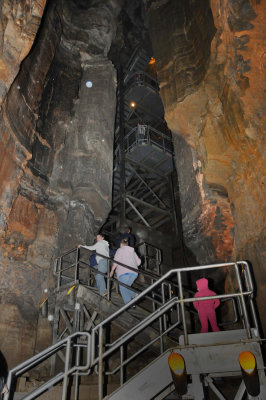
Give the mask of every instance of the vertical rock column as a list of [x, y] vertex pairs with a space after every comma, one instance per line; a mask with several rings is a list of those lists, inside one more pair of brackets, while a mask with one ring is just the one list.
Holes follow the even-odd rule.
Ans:
[[61, 207], [61, 212], [59, 238], [59, 245], [60, 251], [66, 250], [80, 243], [93, 240], [93, 235], [100, 227], [109, 213], [111, 206], [112, 174], [113, 160], [113, 142], [114, 120], [116, 97], [115, 93], [116, 87], [116, 74], [112, 63], [103, 57], [96, 60], [83, 63], [81, 72], [79, 92], [72, 111], [71, 121], [67, 115], [65, 120], [68, 120], [64, 142], [55, 154], [52, 174], [50, 180], [50, 188], [55, 200]]
[[[10, 368], [34, 354], [38, 341], [38, 351], [49, 344], [49, 327], [39, 324], [41, 328], [37, 334], [39, 319], [39, 310], [43, 289], [47, 287], [52, 263], [55, 255], [80, 243], [91, 242], [95, 232], [103, 222], [111, 206], [113, 136], [116, 96], [116, 73], [107, 56], [116, 27], [116, 16], [120, 9], [120, 1], [109, 1], [85, 2], [60, 0], [49, 3], [41, 28], [31, 51], [20, 67], [20, 71], [7, 93], [0, 115], [0, 131], [1, 135], [0, 150], [5, 156], [0, 161], [0, 174], [3, 178], [0, 188], [0, 206], [2, 211], [0, 220], [1, 246], [0, 264], [1, 328], [0, 344], [5, 353]], [[91, 87], [86, 86], [87, 81], [93, 82]]]

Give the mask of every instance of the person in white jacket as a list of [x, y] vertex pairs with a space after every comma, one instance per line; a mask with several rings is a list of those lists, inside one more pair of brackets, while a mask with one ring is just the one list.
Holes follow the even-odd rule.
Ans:
[[[133, 247], [128, 246], [128, 240], [124, 238], [121, 242], [120, 247], [116, 252], [114, 259], [114, 263], [110, 273], [111, 278], [114, 274], [115, 269], [116, 271], [117, 279], [128, 286], [131, 286], [138, 276], [137, 270], [139, 265], [141, 264], [141, 260], [136, 253]], [[125, 304], [126, 304], [136, 296], [135, 292], [119, 284], [120, 291]], [[134, 270], [132, 270], [116, 263], [116, 261], [126, 265], [127, 266], [134, 268]]]
[[[101, 255], [108, 257], [109, 257], [109, 243], [105, 240], [103, 235], [102, 234], [98, 234], [96, 238], [96, 242], [94, 245], [90, 246], [84, 246], [80, 245], [77, 247], [83, 247], [90, 250], [95, 250], [96, 252], [96, 259], [98, 267], [98, 271], [103, 273], [106, 274], [107, 272], [107, 262], [109, 261], [105, 258], [101, 257]], [[95, 278], [97, 283], [97, 287], [99, 290], [100, 295], [105, 295], [106, 293], [106, 284], [104, 276], [100, 274], [95, 274]]]

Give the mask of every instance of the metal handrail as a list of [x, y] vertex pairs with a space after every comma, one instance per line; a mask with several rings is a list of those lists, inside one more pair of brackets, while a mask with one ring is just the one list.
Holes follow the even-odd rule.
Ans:
[[[45, 392], [48, 389], [59, 382], [63, 381], [62, 392], [62, 400], [65, 400], [67, 395], [67, 390], [68, 378], [69, 376], [81, 371], [86, 371], [90, 368], [91, 342], [91, 335], [87, 332], [75, 332], [75, 333], [49, 347], [38, 354], [23, 362], [9, 371], [7, 383], [8, 392], [4, 396], [4, 400], [12, 400], [14, 393], [13, 387], [15, 386], [15, 380], [20, 376], [42, 362], [55, 355], [59, 351], [66, 348], [66, 354], [64, 371], [59, 373], [50, 380], [34, 390], [23, 398], [28, 400], [33, 399]], [[85, 365], [78, 365], [70, 366], [71, 350], [74, 347], [78, 348], [82, 347], [87, 349], [87, 356], [85, 360]], [[73, 344], [73, 341], [78, 339], [80, 336], [82, 339], [87, 338], [87, 343], [77, 344], [79, 343]]]
[[[218, 268], [232, 268], [236, 273], [238, 285], [238, 292], [205, 297], [197, 297], [196, 302], [211, 299], [219, 299], [238, 298], [241, 304], [241, 308], [243, 313], [242, 322], [247, 334], [248, 340], [252, 337], [251, 333], [252, 325], [250, 321], [245, 300], [247, 296], [251, 305], [250, 310], [254, 327], [259, 331], [253, 300], [254, 288], [252, 279], [248, 263], [244, 261], [240, 261], [235, 263], [225, 263], [175, 269], [170, 271], [157, 280], [134, 299], [93, 328], [90, 335], [88, 332], [78, 332], [59, 342], [11, 370], [8, 377], [7, 385], [10, 390], [13, 377], [16, 377], [53, 355], [63, 347], [66, 347], [66, 361], [64, 371], [54, 377], [48, 382], [38, 388], [23, 399], [32, 399], [55, 384], [63, 380], [62, 400], [66, 400], [67, 388], [67, 382], [69, 375], [74, 374], [78, 375], [79, 371], [88, 370], [97, 365], [98, 367], [99, 399], [103, 399], [103, 384], [104, 360], [135, 337], [139, 333], [145, 329], [157, 320], [160, 322], [160, 328], [157, 337], [154, 337], [149, 343], [145, 345], [129, 358], [125, 360], [123, 355], [123, 351], [120, 351], [120, 365], [112, 371], [106, 372], [109, 374], [117, 372], [120, 368], [121, 374], [121, 385], [123, 382], [123, 369], [126, 365], [150, 346], [159, 340], [160, 342], [160, 353], [164, 351], [162, 338], [177, 326], [182, 324], [184, 333], [184, 340], [185, 346], [189, 346], [189, 340], [184, 306], [195, 301], [194, 297], [185, 298], [182, 289], [182, 274], [188, 272], [213, 269]], [[119, 338], [106, 346], [103, 339], [104, 335], [104, 330], [107, 326], [124, 312], [131, 308], [131, 307], [157, 288], [164, 292], [164, 284], [170, 280], [176, 274], [179, 284], [179, 294], [167, 300], [167, 293], [162, 293], [162, 297], [167, 301], [137, 324]], [[71, 349], [73, 345], [72, 339], [79, 336], [87, 336], [87, 353], [86, 364], [82, 366], [76, 365], [70, 368], [69, 364]], [[164, 317], [171, 309], [172, 313], [175, 306], [178, 313], [176, 322], [170, 327], [164, 324]], [[5, 395], [4, 400], [11, 400], [12, 392], [11, 391]], [[181, 308], [181, 315], [179, 312], [179, 305]]]
[[[142, 299], [146, 294], [154, 289], [166, 280], [169, 281], [171, 276], [177, 274], [179, 275], [179, 281], [180, 279], [180, 274], [186, 272], [200, 270], [219, 268], [230, 267], [236, 267], [239, 265], [244, 264], [246, 269], [249, 271], [248, 263], [245, 261], [234, 263], [227, 263], [213, 264], [204, 266], [200, 266], [188, 267], [170, 270], [164, 275], [158, 279], [152, 285], [145, 289], [140, 293], [138, 297], [132, 300], [102, 322], [96, 326], [93, 330], [94, 331], [98, 329], [102, 326], [111, 322], [115, 318], [129, 308], [130, 308]], [[205, 297], [197, 297], [197, 301], [200, 301], [208, 299], [237, 297], [241, 297], [243, 293], [243, 295], [250, 295], [254, 293], [254, 287], [251, 278], [250, 272], [249, 272], [250, 286], [250, 290], [243, 292], [242, 290], [238, 293], [234, 293], [222, 295], [218, 295]], [[179, 300], [177, 300], [181, 303], [195, 302], [195, 297], [186, 299], [181, 296]], [[257, 324], [255, 328], [258, 328]]]
[[140, 84], [144, 84], [148, 86], [152, 89], [157, 93], [158, 93], [159, 89], [159, 85], [157, 80], [154, 77], [147, 73], [139, 70], [140, 71], [135, 71], [130, 74], [129, 75], [126, 81], [125, 86], [125, 92], [126, 92], [132, 87], [136, 86]]
[[[75, 267], [74, 273], [75, 277], [72, 281], [68, 282], [68, 286], [79, 283], [79, 281], [74, 279], [79, 275], [79, 267], [88, 269], [93, 275], [100, 274], [104, 276], [107, 280], [107, 299], [110, 300], [111, 294], [111, 281], [116, 282], [117, 279], [109, 277], [110, 267], [110, 262], [114, 261], [109, 257], [100, 255], [108, 260], [108, 270], [106, 274], [96, 270], [88, 264], [83, 260], [81, 260], [76, 257], [75, 263], [73, 263], [69, 266], [65, 268], [60, 268], [60, 270], [54, 269], [54, 275], [58, 275], [58, 281], [57, 288], [60, 289], [60, 279], [65, 278], [69, 280], [71, 279], [70, 277], [62, 274], [63, 272]], [[144, 269], [138, 269], [138, 274], [149, 279], [153, 283], [161, 277], [160, 270], [158, 274], [153, 272], [148, 272], [144, 264]], [[156, 305], [160, 305], [165, 303], [164, 294], [161, 295], [157, 293], [153, 293], [152, 297], [147, 295], [147, 299], [151, 300], [153, 309], [155, 309]], [[232, 300], [234, 320], [219, 324], [220, 326], [224, 326], [234, 324], [238, 321], [238, 315], [234, 299], [233, 297], [229, 297], [221, 300]], [[173, 279], [169, 280], [165, 279], [163, 284], [168, 286], [169, 291], [178, 291], [178, 282]], [[79, 248], [75, 248], [70, 251], [68, 251], [62, 256], [57, 258], [55, 263], [55, 267], [62, 264], [62, 258], [67, 255], [71, 254], [71, 252], [79, 254]], [[184, 294], [193, 296], [196, 292], [184, 286], [183, 287]], [[135, 269], [127, 265], [120, 262], [116, 261], [116, 263], [131, 270], [135, 272]], [[136, 246], [137, 248], [142, 245], [152, 246], [153, 248], [157, 249], [156, 247], [147, 243], [143, 241]], [[88, 249], [80, 246], [90, 254], [98, 255], [93, 251]], [[135, 287], [130, 287], [130, 290], [134, 291], [138, 296], [139, 292]], [[126, 284], [119, 282], [119, 285], [129, 288]], [[197, 312], [190, 308], [190, 313], [198, 314]], [[161, 297], [161, 301], [157, 299]], [[144, 263], [147, 261], [145, 259]], [[171, 298], [171, 295], [168, 297]]]
[[[185, 304], [195, 302], [195, 297], [184, 298], [182, 290], [182, 281], [181, 274], [190, 271], [218, 268], [232, 267], [235, 271], [238, 279], [239, 292], [235, 293], [218, 295], [205, 297], [197, 297], [197, 301], [202, 301], [210, 299], [216, 299], [239, 298], [240, 300], [243, 313], [242, 321], [244, 329], [246, 330], [247, 338], [251, 339], [251, 326], [244, 297], [249, 296], [249, 302], [252, 303], [252, 297], [254, 289], [249, 269], [247, 262], [243, 261], [242, 262], [232, 263], [215, 264], [206, 266], [190, 267], [170, 271], [144, 291], [136, 298], [99, 324], [92, 330], [92, 365], [99, 364], [99, 399], [102, 399], [103, 394], [102, 390], [103, 384], [102, 378], [103, 370], [103, 363], [104, 359], [130, 340], [134, 338], [136, 334], [143, 330], [155, 320], [164, 316], [175, 304], [181, 306], [181, 318], [178, 322], [182, 323], [184, 334], [184, 342], [186, 346], [189, 345], [189, 340], [185, 315]], [[104, 352], [104, 345], [102, 340], [104, 329], [116, 318], [146, 296], [148, 292], [153, 290], [162, 283], [166, 279], [168, 279], [175, 274], [177, 274], [179, 283], [179, 297], [171, 298], [169, 302], [163, 305], [149, 316], [138, 324], [112, 344], [108, 344], [108, 349]], [[244, 291], [238, 267], [240, 266], [247, 272], [244, 276], [245, 285], [250, 289]], [[251, 305], [251, 313], [254, 326], [259, 333], [259, 330], [255, 313], [255, 309]], [[171, 330], [168, 327], [161, 331], [156, 340], [160, 339]], [[125, 365], [125, 360], [121, 360], [120, 369]], [[100, 349], [98, 355], [96, 355], [96, 348]], [[150, 344], [154, 343], [153, 339]], [[146, 344], [145, 349], [148, 348]]]
[[[153, 144], [164, 151], [170, 154], [173, 154], [172, 139], [163, 133], [157, 130], [149, 125], [140, 125], [133, 128], [126, 134], [124, 138], [125, 144], [125, 152], [129, 152], [135, 145], [142, 144]], [[139, 127], [143, 127], [143, 132], [141, 132]], [[158, 136], [152, 136], [153, 133]]]
[[[106, 259], [108, 262], [107, 269], [107, 273], [105, 274], [99, 271], [92, 267], [83, 260], [80, 259], [80, 249], [78, 248], [73, 249], [67, 252], [62, 256], [55, 259], [54, 266], [54, 275], [58, 276], [57, 281], [57, 289], [60, 289], [61, 285], [61, 278], [71, 279], [66, 275], [62, 273], [74, 267], [74, 275], [73, 279], [72, 284], [77, 284], [79, 281], [79, 268], [88, 268], [93, 275], [98, 274], [103, 275], [107, 280], [107, 299], [110, 300], [111, 282], [118, 281], [114, 278], [110, 278], [111, 263], [114, 262], [112, 258], [93, 252], [95, 251], [90, 250], [82, 246], [80, 247], [90, 254], [94, 254]], [[137, 272], [138, 274], [143, 276], [151, 281], [157, 280], [160, 276], [146, 270], [138, 269]], [[69, 255], [72, 253], [76, 253], [75, 260], [69, 267], [69, 265], [65, 268], [62, 267], [63, 257]], [[119, 265], [136, 272], [136, 269], [132, 267], [122, 263], [118, 261], [114, 261]], [[119, 285], [129, 288], [125, 283], [119, 282]], [[135, 291], [138, 295], [138, 290], [130, 287], [130, 290]], [[68, 283], [71, 285], [71, 282]]]

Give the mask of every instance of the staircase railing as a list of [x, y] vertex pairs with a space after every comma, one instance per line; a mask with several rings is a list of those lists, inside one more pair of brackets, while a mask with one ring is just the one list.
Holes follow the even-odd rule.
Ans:
[[[51, 379], [24, 396], [23, 399], [28, 400], [36, 398], [52, 387], [60, 382], [63, 382], [62, 387], [62, 399], [66, 399], [67, 395], [69, 378], [76, 374], [76, 384], [77, 382], [78, 372], [86, 371], [88, 372], [91, 362], [90, 358], [91, 356], [91, 335], [87, 332], [77, 332], [51, 346], [29, 359], [9, 371], [7, 382], [8, 392], [4, 396], [4, 400], [11, 400], [14, 398], [14, 394], [16, 387], [17, 378], [29, 371], [34, 367], [54, 356], [60, 351], [65, 350], [65, 357], [64, 370], [60, 372]], [[81, 360], [80, 353], [83, 348], [83, 358], [84, 362], [83, 365], [80, 364]], [[79, 344], [79, 340], [83, 342]]]
[[[107, 283], [107, 294], [106, 298], [110, 301], [112, 284], [118, 281], [114, 278], [110, 278], [109, 275], [113, 259], [110, 257], [101, 256], [107, 259], [108, 263], [107, 273], [105, 274], [98, 271], [89, 265], [88, 260], [89, 256], [95, 252], [82, 247], [86, 255], [84, 259], [79, 248], [74, 248], [56, 259], [54, 265], [54, 275], [57, 276], [57, 288], [59, 291], [63, 282], [63, 287], [76, 285], [80, 283], [86, 286], [90, 286], [90, 282], [96, 273], [103, 275]], [[145, 299], [150, 301], [151, 305], [150, 309], [154, 311], [158, 307], [165, 304], [166, 300], [173, 298], [178, 291], [178, 281], [174, 277], [169, 280], [166, 277], [162, 283], [163, 289], [158, 290], [157, 286], [146, 295]], [[158, 259], [156, 261], [156, 271], [150, 271], [148, 267], [149, 261], [147, 255], [144, 255], [144, 262], [142, 267], [138, 270], [138, 274], [142, 277], [141, 281], [151, 285], [155, 282], [162, 276], [160, 271], [161, 261], [161, 253], [155, 255]], [[238, 308], [236, 304], [236, 298], [230, 296], [222, 299], [221, 302], [231, 301], [233, 318], [234, 319], [218, 324], [222, 327], [234, 324], [238, 322], [239, 318]], [[183, 285], [183, 291], [186, 297], [193, 297], [196, 292]], [[185, 306], [193, 318], [198, 313], [189, 304], [185, 304]], [[133, 291], [138, 295], [141, 291], [134, 287], [129, 287], [121, 282], [119, 284]], [[133, 270], [133, 268], [117, 261], [117, 264]], [[150, 245], [144, 241], [139, 244], [145, 248]], [[167, 293], [168, 297], [164, 294]]]
[[[90, 281], [96, 274], [100, 274], [104, 276], [106, 280], [107, 292], [107, 299], [110, 299], [112, 283], [118, 281], [114, 278], [110, 278], [110, 271], [112, 266], [113, 258], [101, 255], [94, 252], [81, 246], [81, 248], [75, 248], [68, 251], [61, 256], [55, 259], [54, 266], [54, 276], [57, 277], [57, 289], [59, 290], [61, 286], [70, 285], [75, 285], [80, 283], [86, 286], [90, 286]], [[91, 254], [99, 255], [107, 260], [107, 273], [105, 274], [90, 266], [88, 259]], [[147, 282], [152, 283], [161, 276], [157, 274], [142, 268], [138, 269], [138, 274], [143, 276]], [[117, 261], [116, 263], [129, 269], [135, 272], [137, 271], [133, 268]], [[139, 292], [135, 287], [130, 287], [131, 290], [136, 292], [136, 296]], [[121, 282], [118, 284], [130, 288]], [[145, 259], [145, 266], [147, 263], [147, 256]], [[146, 244], [143, 241], [142, 244]]]
[[[205, 272], [212, 269], [224, 269], [233, 271], [236, 276], [237, 287], [235, 293], [204, 297], [198, 297], [197, 300], [202, 301], [208, 299], [221, 299], [234, 298], [238, 299], [239, 314], [243, 329], [246, 329], [247, 338], [251, 338], [251, 323], [258, 333], [259, 331], [253, 300], [253, 296], [254, 290], [249, 268], [247, 262], [236, 262], [238, 263], [220, 264], [178, 269], [170, 271], [144, 291], [136, 298], [98, 325], [92, 331], [92, 365], [98, 364], [99, 370], [99, 399], [103, 399], [103, 390], [104, 360], [119, 350], [120, 354], [120, 364], [113, 371], [109, 371], [108, 374], [114, 373], [120, 370], [121, 384], [123, 383], [123, 370], [125, 366], [153, 345], [156, 341], [160, 342], [159, 350], [161, 354], [164, 351], [163, 338], [169, 335], [177, 326], [181, 326], [184, 333], [184, 342], [185, 346], [189, 345], [188, 326], [188, 319], [186, 313], [185, 304], [190, 304], [195, 301], [194, 297], [184, 297], [182, 285], [182, 274], [187, 272], [204, 270]], [[130, 309], [143, 298], [153, 291], [154, 292], [156, 288], [160, 288], [162, 292], [162, 297], [165, 301], [163, 305], [153, 311], [150, 315], [112, 343], [103, 343], [104, 332], [113, 320], [117, 318], [124, 312]], [[138, 333], [142, 332], [156, 321], [160, 322], [158, 335], [154, 337], [134, 354], [127, 358], [124, 358], [124, 348], [125, 344], [130, 342]], [[165, 291], [164, 282], [170, 280], [176, 275], [179, 283], [178, 294], [171, 298], [171, 294]], [[171, 324], [170, 318], [175, 321]]]
[[[120, 371], [120, 385], [125, 381], [124, 369], [147, 349], [154, 349], [154, 345], [159, 342], [157, 349], [160, 354], [164, 351], [165, 344], [164, 340], [177, 326], [181, 326], [184, 333], [184, 346], [189, 345], [187, 310], [185, 308], [185, 304], [190, 304], [195, 301], [194, 297], [185, 297], [183, 289], [183, 275], [192, 272], [201, 271], [205, 274], [215, 269], [221, 269], [225, 272], [233, 274], [235, 278], [236, 288], [234, 293], [223, 294], [205, 297], [198, 297], [196, 301], [203, 301], [207, 299], [219, 299], [236, 298], [239, 310], [240, 320], [248, 338], [252, 337], [251, 328], [255, 328], [259, 332], [258, 323], [253, 301], [254, 289], [248, 262], [242, 262], [210, 265], [176, 269], [170, 271], [160, 278], [130, 302], [92, 329], [91, 336], [86, 332], [78, 332], [48, 348], [41, 353], [10, 371], [7, 383], [9, 390], [12, 386], [12, 379], [20, 375], [49, 357], [66, 345], [66, 360], [64, 370], [23, 399], [33, 399], [57, 383], [63, 380], [62, 400], [66, 400], [67, 381], [71, 374], [77, 374], [81, 371], [88, 370], [97, 367], [98, 373], [98, 393], [99, 399], [103, 399], [103, 380], [104, 374], [109, 375]], [[160, 305], [143, 320], [135, 324], [128, 332], [108, 343], [104, 340], [105, 334], [109, 329], [112, 322], [126, 312], [132, 313], [132, 307], [148, 295], [157, 291], [161, 291], [161, 296], [164, 300], [164, 304]], [[146, 330], [147, 339], [142, 347], [129, 356], [126, 356], [125, 348], [137, 335]], [[87, 354], [85, 365], [80, 366], [79, 357], [73, 355], [73, 351], [81, 345], [72, 339], [80, 336], [88, 338], [85, 347]], [[106, 371], [104, 365], [106, 360], [113, 356], [118, 350], [120, 354], [120, 363], [111, 371]], [[179, 284], [178, 291], [173, 297], [169, 290], [168, 282], [176, 276]], [[156, 321], [160, 323], [157, 334], [152, 333], [148, 330]], [[13, 393], [11, 389], [9, 393], [5, 395], [5, 400], [12, 399]], [[70, 360], [76, 360], [73, 365]]]

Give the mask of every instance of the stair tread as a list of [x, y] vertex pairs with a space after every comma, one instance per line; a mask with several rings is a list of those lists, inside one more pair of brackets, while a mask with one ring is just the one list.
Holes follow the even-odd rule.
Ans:
[[[83, 299], [81, 300], [89, 305], [103, 317], [105, 318], [111, 315], [117, 311], [121, 309], [124, 304], [122, 299], [120, 295], [112, 291], [111, 297], [111, 301], [109, 301], [104, 297], [90, 290], [83, 285], [79, 285], [77, 292], [77, 299]], [[130, 329], [135, 326], [149, 314], [149, 312], [142, 309], [141, 307], [137, 306], [136, 309], [130, 309], [126, 311], [117, 317], [113, 322], [120, 329], [124, 332], [126, 332]], [[158, 333], [153, 327], [148, 327], [137, 335], [137, 339], [140, 343], [145, 345], [150, 342], [157, 337]], [[160, 349], [160, 344], [158, 340], [152, 344], [151, 348], [154, 352], [158, 353]], [[168, 346], [175, 346], [177, 342], [168, 337], [164, 337], [167, 342]]]

